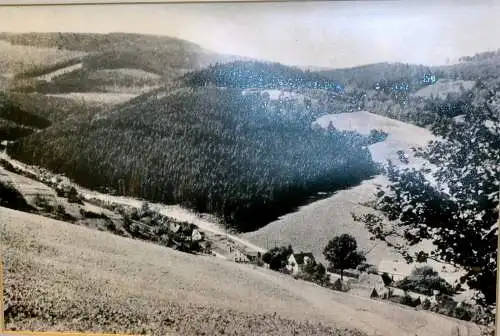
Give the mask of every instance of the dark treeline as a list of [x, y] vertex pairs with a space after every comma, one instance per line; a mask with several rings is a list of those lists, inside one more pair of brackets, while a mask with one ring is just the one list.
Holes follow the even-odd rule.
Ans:
[[14, 104], [22, 110], [53, 123], [58, 123], [67, 119], [87, 117], [93, 116], [103, 108], [103, 104], [98, 102], [81, 101], [70, 98], [57, 97], [53, 96], [49, 96], [37, 93], [31, 93], [9, 92], [5, 94], [13, 105]]
[[32, 113], [26, 111], [22, 109], [19, 105], [14, 102], [4, 93], [0, 91], [0, 118], [13, 122], [20, 125], [32, 127], [37, 128], [44, 128], [49, 126], [50, 122], [44, 118], [38, 116]]
[[0, 40], [4, 40], [16, 45], [28, 45], [37, 47], [54, 48], [88, 52], [101, 52], [107, 50], [116, 50], [133, 47], [140, 49], [155, 47], [159, 49], [179, 49], [202, 50], [199, 46], [191, 42], [173, 37], [138, 34], [126, 33], [111, 33], [107, 34], [85, 33], [66, 33], [62, 32], [52, 33], [40, 33], [0, 33]]
[[63, 61], [47, 66], [33, 66], [32, 68], [16, 74], [15, 77], [17, 79], [27, 78], [31, 77], [35, 77], [50, 73], [70, 66], [78, 64], [82, 61], [82, 57], [78, 57]]
[[463, 62], [467, 62], [482, 61], [491, 59], [500, 56], [500, 49], [499, 49], [495, 51], [490, 51], [478, 53], [472, 56], [465, 56], [460, 58], [459, 61]]
[[406, 90], [410, 92], [417, 90], [422, 87], [431, 83], [431, 76], [439, 77], [440, 73], [426, 66], [398, 63], [378, 63], [373, 64], [343, 69], [337, 69], [321, 71], [319, 73], [324, 77], [344, 84], [362, 89], [373, 89], [379, 87], [385, 90]]
[[90, 123], [83, 123], [75, 127], [55, 126], [24, 139], [8, 149], [13, 157], [32, 164], [38, 164], [67, 175], [83, 185], [93, 188], [110, 187], [122, 194], [142, 197], [154, 201], [181, 204], [199, 211], [213, 213], [224, 219], [226, 223], [241, 231], [251, 231], [292, 210], [320, 191], [333, 191], [356, 184], [375, 173], [376, 169], [365, 146], [368, 140], [352, 133], [312, 129], [309, 118], [284, 118], [283, 108], [291, 114], [304, 115], [304, 106], [293, 103], [280, 107], [281, 113], [276, 113], [277, 106], [270, 105], [259, 95], [242, 95], [239, 90], [206, 88], [190, 89], [179, 89], [160, 99], [152, 95], [146, 95], [103, 119]]
[[99, 74], [98, 72], [88, 69], [80, 69], [69, 73], [58, 76], [55, 80], [49, 82], [41, 81], [22, 87], [20, 86], [16, 88], [16, 91], [26, 93], [32, 93], [36, 92], [46, 94], [68, 93], [75, 92], [107, 92], [114, 88], [133, 87], [151, 86], [160, 84], [163, 81], [141, 77], [128, 76], [123, 74]]
[[32, 134], [34, 131], [32, 128], [20, 125], [17, 124], [11, 121], [0, 118], [0, 140], [15, 140], [22, 137]]
[[322, 76], [318, 72], [304, 71], [296, 67], [287, 66], [279, 63], [264, 62], [256, 61], [237, 61], [229, 63], [217, 63], [205, 69], [186, 74], [183, 79], [189, 86], [202, 86], [211, 84], [220, 87], [245, 88], [277, 88], [300, 89], [324, 89], [342, 91], [343, 87], [339, 83]]

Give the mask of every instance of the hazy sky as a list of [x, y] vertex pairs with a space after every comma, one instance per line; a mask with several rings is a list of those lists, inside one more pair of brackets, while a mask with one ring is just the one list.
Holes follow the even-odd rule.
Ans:
[[25, 32], [33, 31], [40, 32], [60, 31], [67, 32], [129, 32], [176, 36], [196, 43], [215, 51], [278, 61], [289, 64], [337, 67], [345, 67], [384, 61], [393, 62], [397, 61], [428, 64], [445, 64], [448, 60], [452, 62], [462, 56], [500, 48], [500, 1], [477, 0], [463, 1], [438, 1], [380, 1], [285, 3], [249, 3], [128, 5], [60, 6], [34, 7], [0, 7], [0, 31]]

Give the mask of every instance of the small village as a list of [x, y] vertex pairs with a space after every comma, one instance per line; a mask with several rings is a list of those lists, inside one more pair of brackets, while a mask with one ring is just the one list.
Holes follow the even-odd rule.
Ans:
[[[330, 266], [326, 268], [323, 277], [313, 273], [319, 267], [325, 268], [316, 258], [312, 252], [298, 252], [284, 253], [285, 258], [284, 267], [274, 270], [266, 258], [273, 251], [287, 251], [285, 247], [275, 247], [264, 253], [249, 250], [224, 237], [219, 237], [223, 239], [227, 248], [228, 256], [222, 251], [216, 249], [212, 250], [212, 254], [233, 262], [271, 269], [288, 275], [296, 279], [300, 279], [311, 282], [317, 285], [357, 296], [378, 300], [388, 301], [392, 304], [408, 306], [418, 310], [426, 310], [457, 317], [455, 312], [464, 312], [465, 318], [469, 319], [468, 314], [473, 315], [478, 319], [484, 315], [484, 311], [479, 307], [460, 301], [455, 301], [451, 293], [456, 289], [439, 276], [451, 271], [452, 267], [448, 265], [442, 266], [440, 274], [425, 262], [420, 266], [410, 265], [402, 258], [398, 260], [382, 260], [377, 266], [362, 261], [357, 267], [342, 270], [335, 269]], [[424, 282], [427, 275], [431, 281], [442, 281], [450, 290], [427, 289], [425, 295], [422, 289], [416, 286], [416, 290], [405, 288], [404, 284], [410, 282], [409, 279], [417, 278], [423, 274]], [[474, 311], [475, 315], [468, 312]], [[460, 293], [459, 289], [454, 293]]]

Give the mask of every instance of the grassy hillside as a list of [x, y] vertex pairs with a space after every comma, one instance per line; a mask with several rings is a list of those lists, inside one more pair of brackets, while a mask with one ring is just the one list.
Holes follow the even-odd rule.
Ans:
[[251, 231], [293, 209], [318, 192], [329, 192], [356, 184], [376, 172], [368, 151], [362, 148], [369, 142], [367, 138], [352, 133], [312, 130], [305, 105], [285, 102], [269, 103], [259, 95], [242, 95], [239, 90], [202, 88], [192, 89], [180, 88], [169, 94], [159, 91], [136, 98], [130, 103], [123, 104], [109, 115], [92, 122], [51, 128], [23, 140], [8, 149], [15, 158], [62, 172], [87, 187], [110, 187], [123, 194], [143, 197], [152, 201], [180, 204], [201, 212], [216, 214], [241, 231]]
[[[56, 94], [78, 92], [107, 92], [140, 94], [193, 70], [197, 70], [216, 62], [224, 62], [241, 58], [228, 55], [222, 55], [206, 50], [195, 44], [184, 40], [166, 36], [115, 33], [107, 34], [51, 33], [32, 33], [22, 34], [0, 33], [0, 43], [19, 49], [42, 50], [49, 48], [60, 51], [61, 57], [55, 54], [51, 62], [35, 62], [25, 67], [15, 67], [11, 69], [6, 65], [9, 72], [15, 74], [14, 78], [7, 82], [9, 90], [24, 92], [34, 92]], [[69, 68], [81, 64], [80, 68], [71, 69]], [[69, 70], [65, 74], [65, 67]], [[53, 78], [47, 79], [53, 74]]]
[[[0, 33], [0, 39], [8, 42], [16, 46], [28, 46], [32, 48], [53, 48], [87, 54], [82, 59], [88, 69], [97, 69], [135, 68], [169, 77], [180, 74], [187, 70], [198, 69], [218, 61], [233, 59], [234, 57], [227, 55], [220, 55], [204, 49], [193, 43], [181, 39], [165, 36], [117, 33], [103, 34], [63, 33], [28, 33], [24, 34]], [[55, 69], [53, 65], [51, 67], [39, 68], [32, 68], [24, 74], [28, 75], [33, 74], [38, 75]], [[64, 65], [69, 60], [60, 60], [60, 66]]]
[[[401, 306], [363, 299], [330, 290], [261, 268], [228, 262], [214, 258], [199, 257], [77, 226], [11, 210], [0, 208], [6, 268], [5, 287], [6, 329], [66, 331], [108, 332], [187, 335], [303, 335], [375, 335], [398, 336], [402, 335], [435, 336], [447, 335], [458, 327], [460, 334], [479, 335], [476, 325]], [[359, 329], [359, 332], [335, 329], [336, 328]]]
[[56, 47], [39, 47], [28, 45], [13, 45], [4, 40], [0, 40], [0, 73], [16, 74], [20, 72], [28, 71], [29, 69], [50, 67], [57, 63], [69, 61], [87, 54], [85, 52], [74, 50], [74, 51], [55, 48]]

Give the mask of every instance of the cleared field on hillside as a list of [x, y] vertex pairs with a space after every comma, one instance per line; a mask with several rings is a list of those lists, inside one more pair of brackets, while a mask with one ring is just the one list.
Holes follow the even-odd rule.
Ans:
[[421, 89], [414, 93], [414, 96], [419, 97], [430, 98], [431, 96], [440, 98], [445, 99], [448, 93], [460, 93], [462, 88], [465, 90], [469, 90], [475, 85], [475, 81], [454, 80], [448, 79], [442, 79], [431, 85], [429, 85]]
[[5, 41], [0, 41], [0, 73], [7, 73], [12, 74], [32, 69], [34, 67], [47, 66], [51, 65], [84, 55], [87, 53], [75, 51], [63, 50], [55, 48], [41, 48], [17, 45], [13, 45]]
[[[261, 268], [233, 263], [215, 258], [195, 256], [85, 228], [7, 209], [0, 208], [3, 248], [6, 264], [6, 304], [7, 328], [49, 330], [128, 331], [161, 334], [174, 330], [182, 335], [265, 335], [350, 335], [326, 330], [327, 326], [357, 328], [371, 335], [413, 335], [438, 336], [451, 335], [456, 328], [460, 328], [460, 335], [480, 335], [477, 326], [431, 313], [339, 293]], [[14, 310], [26, 315], [13, 314]]]
[[[332, 122], [335, 127], [341, 130], [354, 131], [368, 135], [372, 129], [382, 130], [388, 134], [388, 137], [382, 142], [374, 144], [369, 147], [374, 161], [385, 164], [387, 159], [392, 160], [394, 164], [399, 164], [397, 151], [402, 150], [411, 155], [410, 147], [416, 147], [423, 146], [432, 140], [436, 140], [436, 137], [427, 129], [361, 110], [360, 112], [346, 113], [326, 115], [319, 118], [316, 122], [323, 127], [327, 127], [330, 121]], [[414, 165], [419, 166], [422, 162], [410, 156], [410, 165]]]
[[83, 101], [84, 102], [95, 102], [105, 104], [117, 104], [125, 102], [134, 98], [140, 94], [126, 93], [112, 93], [90, 92], [71, 92], [73, 93], [57, 94], [50, 94], [46, 95], [55, 97], [66, 98]]
[[82, 68], [83, 67], [83, 63], [76, 63], [78, 64], [70, 65], [65, 67], [45, 74], [37, 77], [36, 78], [40, 80], [50, 81], [59, 76], [78, 70]]

